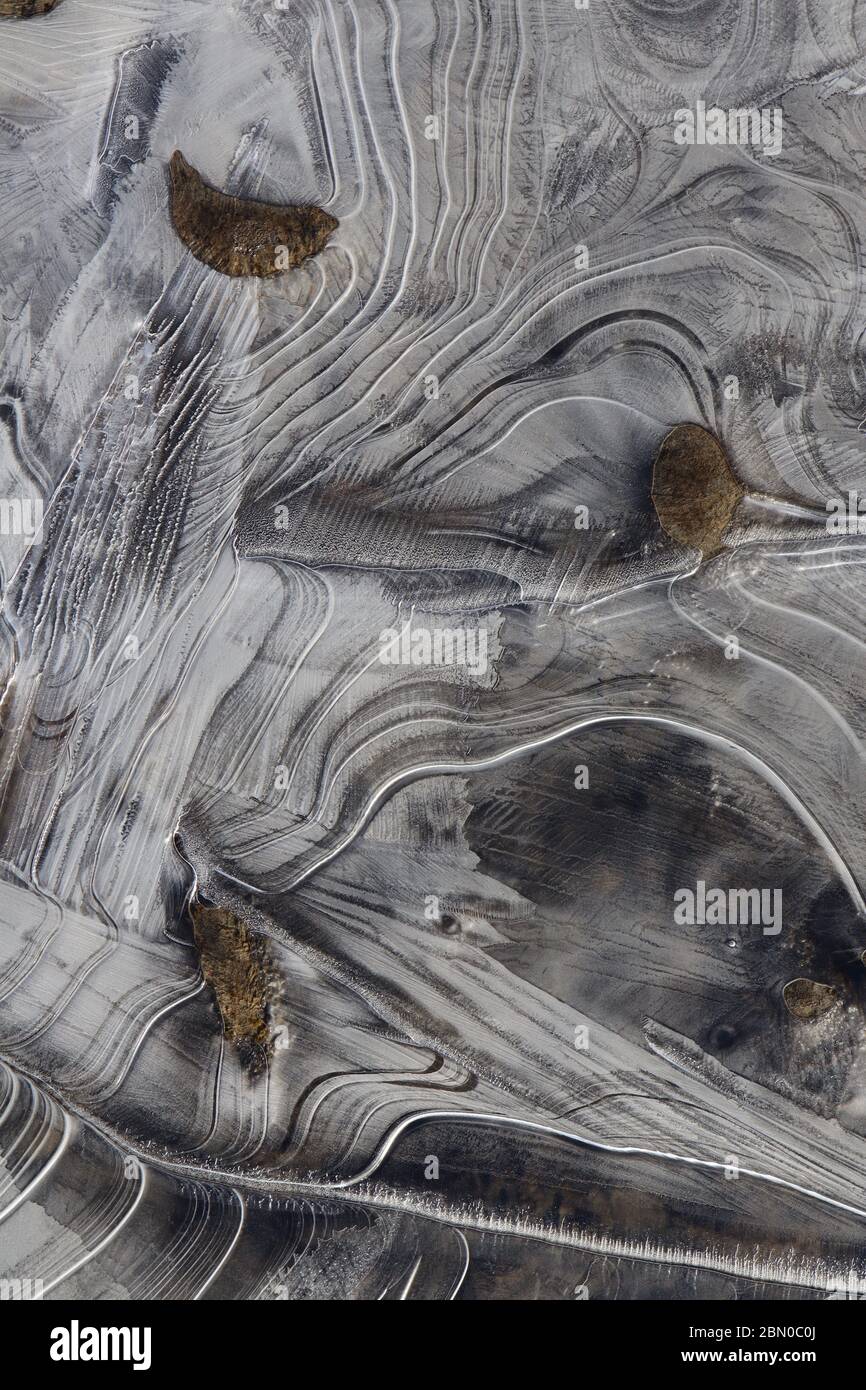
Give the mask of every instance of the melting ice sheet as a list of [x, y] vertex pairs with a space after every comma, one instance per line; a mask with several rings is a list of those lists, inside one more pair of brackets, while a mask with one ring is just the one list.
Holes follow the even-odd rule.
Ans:
[[[0, 1278], [9, 1297], [192, 1299], [817, 1298], [866, 1294], [866, 817], [866, 581], [857, 489], [866, 494], [863, 266], [866, 13], [851, 0], [779, 0], [705, 8], [562, 0], [306, 0], [288, 7], [138, 0], [122, 9], [66, 1], [2, 23], [0, 516], [3, 607], [0, 796]], [[219, 255], [236, 270], [254, 225], [257, 274], [223, 274], [189, 252], [170, 219], [169, 163], [175, 149], [234, 210]], [[731, 468], [721, 496], [705, 467], [678, 450], [665, 512], [653, 507], [653, 464], [676, 425], [699, 426]], [[314, 251], [270, 265], [260, 204], [319, 209]]]

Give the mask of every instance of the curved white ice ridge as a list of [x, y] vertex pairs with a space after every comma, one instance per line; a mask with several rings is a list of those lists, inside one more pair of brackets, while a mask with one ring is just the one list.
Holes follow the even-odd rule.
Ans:
[[[820, 824], [788, 784], [768, 763], [734, 740], [672, 717], [654, 714], [604, 712], [583, 717], [549, 733], [481, 759], [418, 764], [393, 775], [373, 792], [355, 824], [336, 845], [299, 873], [286, 891], [292, 891], [345, 850], [359, 835], [390, 794], [410, 782], [425, 777], [482, 772], [552, 744], [582, 730], [610, 723], [627, 722], [644, 723], [671, 730], [733, 754], [767, 781], [782, 798], [822, 847], [846, 888], [858, 912], [866, 917], [866, 903], [852, 874], [839, 852]], [[239, 884], [252, 893], [261, 891], [256, 886], [235, 878], [224, 870], [216, 870], [226, 879]]]

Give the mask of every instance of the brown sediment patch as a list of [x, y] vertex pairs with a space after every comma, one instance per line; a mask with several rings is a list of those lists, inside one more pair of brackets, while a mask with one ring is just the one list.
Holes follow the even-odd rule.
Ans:
[[236, 1046], [244, 1066], [253, 1074], [262, 1071], [272, 1050], [273, 1039], [269, 1021], [269, 1007], [275, 992], [275, 977], [265, 940], [229, 911], [196, 902], [191, 907], [194, 937], [205, 981], [211, 987], [219, 1010], [226, 1039]]
[[178, 150], [170, 160], [171, 197], [170, 206], [173, 225], [182, 241], [200, 261], [227, 275], [269, 277], [293, 268], [323, 249], [329, 237], [339, 224], [333, 216], [313, 205], [272, 205], [225, 194], [208, 186]]
[[0, 18], [10, 19], [24, 19], [50, 12], [61, 0], [0, 0]]
[[661, 526], [669, 536], [709, 557], [722, 549], [722, 541], [744, 492], [732, 469], [722, 446], [712, 433], [695, 424], [679, 424], [663, 438], [654, 463], [652, 485], [652, 498]]
[[783, 992], [783, 998], [788, 1011], [796, 1018], [802, 1021], [814, 1021], [830, 1011], [839, 998], [835, 987], [800, 977], [786, 983]]

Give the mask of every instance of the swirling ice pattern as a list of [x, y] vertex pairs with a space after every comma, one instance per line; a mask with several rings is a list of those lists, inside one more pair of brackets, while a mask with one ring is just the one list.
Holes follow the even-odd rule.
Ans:
[[[291, 6], [136, 0], [119, 12], [68, 0], [52, 14], [7, 28], [0, 66], [4, 360], [0, 494], [44, 501], [42, 543], [4, 535], [0, 860], [0, 1276], [39, 1282], [47, 1298], [440, 1298], [546, 1296], [796, 1297], [863, 1293], [864, 1281], [866, 826], [863, 543], [826, 533], [825, 500], [866, 485], [862, 269], [866, 19], [852, 0], [718, 0], [700, 7], [571, 0], [302, 0]], [[218, 188], [271, 201], [315, 202], [340, 220], [323, 254], [269, 283], [227, 279], [194, 260], [172, 233], [164, 167], [176, 147]], [[706, 565], [662, 536], [649, 505], [650, 462], [665, 432], [688, 419], [717, 433], [749, 494], [723, 553]], [[274, 1053], [255, 1073], [225, 1036], [189, 930], [193, 898], [218, 903], [267, 940]], [[786, 926], [779, 937], [675, 927], [672, 892], [696, 881], [782, 884]], [[677, 145], [672, 112], [698, 102], [783, 109], [782, 151]], [[489, 661], [473, 674], [380, 661], [382, 631], [442, 628], [483, 629]], [[802, 974], [832, 982], [840, 1000], [823, 1021], [798, 1026], [782, 1006], [781, 986]], [[130, 143], [121, 118], [133, 102], [141, 129]]]

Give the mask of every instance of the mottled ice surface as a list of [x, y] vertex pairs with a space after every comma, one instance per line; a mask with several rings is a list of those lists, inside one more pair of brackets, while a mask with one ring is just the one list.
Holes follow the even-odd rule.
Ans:
[[[814, 1298], [866, 1291], [866, 598], [863, 536], [828, 532], [826, 502], [866, 488], [864, 249], [866, 166], [866, 9], [852, 0], [588, 0], [290, 0], [129, 0], [121, 6], [65, 0], [48, 16], [0, 23], [0, 254], [4, 348], [0, 404], [0, 497], [44, 506], [41, 537], [4, 513], [0, 787], [0, 1277], [41, 1281], [47, 1298]], [[230, 279], [193, 259], [169, 222], [167, 162], [178, 148], [215, 188], [269, 202], [317, 203], [340, 221], [324, 252], [274, 280]], [[747, 493], [722, 552], [707, 561], [663, 534], [649, 498], [654, 454], [670, 427], [689, 420], [716, 434]], [[190, 903], [223, 907], [267, 942], [272, 1052], [254, 1069], [228, 1038], [192, 936]], [[780, 112], [781, 144], [679, 144], [675, 112], [698, 106]], [[782, 893], [782, 924], [677, 922], [674, 894], [697, 885]], [[471, 634], [476, 662], [383, 662], [383, 632]], [[821, 1017], [797, 1018], [782, 996], [795, 978], [834, 986]]]

